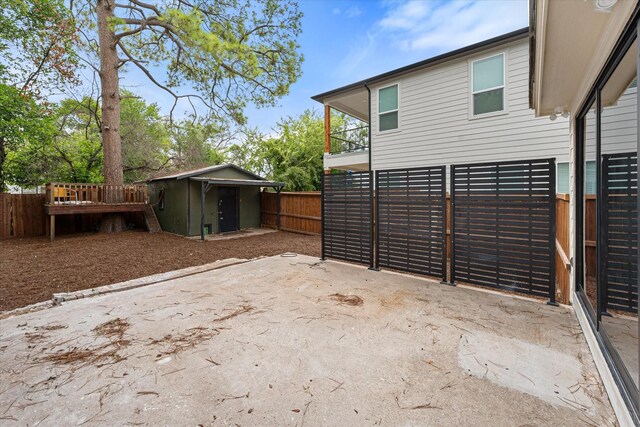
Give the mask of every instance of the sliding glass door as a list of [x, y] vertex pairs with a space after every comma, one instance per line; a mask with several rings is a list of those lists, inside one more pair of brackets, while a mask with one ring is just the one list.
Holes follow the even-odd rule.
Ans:
[[577, 239], [576, 288], [578, 300], [589, 317], [613, 373], [632, 410], [638, 411], [639, 366], [638, 313], [638, 171], [637, 163], [638, 143], [638, 113], [639, 95], [637, 87], [638, 49], [637, 25], [630, 27], [593, 90], [592, 94], [576, 121], [578, 145], [577, 156]]

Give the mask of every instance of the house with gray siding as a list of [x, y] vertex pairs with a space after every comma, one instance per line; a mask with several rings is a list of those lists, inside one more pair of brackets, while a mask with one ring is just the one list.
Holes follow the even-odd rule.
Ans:
[[[529, 30], [525, 28], [450, 52], [311, 97], [325, 106], [325, 146], [324, 165], [325, 171], [332, 169], [358, 171], [375, 170], [445, 165], [456, 164], [544, 158], [555, 157], [557, 166], [558, 190], [568, 192], [569, 178], [569, 151], [566, 141], [569, 130], [569, 120], [560, 111], [552, 117], [537, 117], [529, 107]], [[344, 129], [330, 129], [331, 110], [336, 110], [352, 117], [361, 123]]]

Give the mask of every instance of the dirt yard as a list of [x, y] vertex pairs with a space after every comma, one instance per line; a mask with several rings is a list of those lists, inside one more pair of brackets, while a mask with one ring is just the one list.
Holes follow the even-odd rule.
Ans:
[[291, 252], [320, 257], [321, 245], [320, 237], [281, 232], [227, 240], [201, 242], [166, 233], [150, 234], [139, 230], [115, 234], [81, 234], [61, 236], [52, 243], [45, 237], [5, 240], [0, 241], [0, 312], [51, 299], [53, 293], [76, 291], [119, 282], [150, 275], [207, 263], [226, 258], [252, 258]]

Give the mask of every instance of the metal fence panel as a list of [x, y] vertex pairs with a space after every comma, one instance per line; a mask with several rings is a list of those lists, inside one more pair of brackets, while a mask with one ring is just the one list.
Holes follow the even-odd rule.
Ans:
[[327, 174], [323, 175], [322, 196], [322, 258], [334, 258], [359, 263], [373, 265], [372, 203], [373, 193], [373, 172], [352, 172], [350, 173]]
[[451, 238], [452, 242], [451, 259], [451, 281], [459, 281], [540, 296], [548, 296], [551, 302], [555, 302], [555, 159], [544, 159], [461, 165], [451, 165]]
[[637, 184], [637, 152], [602, 155], [603, 198], [602, 223], [603, 272], [602, 276], [603, 286], [603, 311], [614, 309], [633, 312], [637, 311], [638, 290], [637, 285]]
[[377, 241], [376, 266], [384, 267], [408, 272], [442, 277], [446, 281], [446, 171], [444, 166], [390, 170], [381, 170], [376, 173], [376, 219]]

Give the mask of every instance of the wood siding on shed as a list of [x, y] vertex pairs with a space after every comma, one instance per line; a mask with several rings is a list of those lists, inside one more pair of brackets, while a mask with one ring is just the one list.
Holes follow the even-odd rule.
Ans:
[[[164, 231], [183, 235], [187, 234], [187, 185], [186, 180], [167, 179], [152, 182], [148, 184], [148, 191], [150, 202], [154, 206], [154, 210], [163, 230]], [[164, 209], [161, 211], [158, 201], [162, 188], [165, 190], [165, 197]]]
[[[178, 179], [174, 178], [154, 181], [149, 184], [149, 197], [163, 230], [177, 234], [194, 236], [200, 234], [201, 200], [201, 182], [189, 180], [188, 178]], [[241, 229], [260, 227], [260, 208], [259, 187], [238, 187], [239, 191], [240, 205], [239, 225]], [[205, 224], [211, 224], [212, 233], [218, 233], [218, 197], [217, 186], [213, 186], [206, 194], [205, 207]], [[196, 177], [239, 179], [255, 179], [255, 177], [232, 168], [224, 168], [217, 170], [200, 174]], [[164, 210], [160, 210], [157, 203], [161, 189], [165, 189], [165, 205]]]
[[[372, 87], [372, 165], [374, 170], [481, 162], [555, 157], [559, 163], [569, 161], [569, 120], [561, 117], [552, 122], [548, 117], [536, 118], [528, 103], [528, 39], [524, 39], [474, 55], [452, 61], [386, 81]], [[502, 52], [506, 52], [506, 103], [507, 113], [490, 117], [470, 118], [470, 61]], [[378, 88], [400, 82], [400, 130], [378, 133]]]
[[[239, 203], [239, 227], [242, 229], [260, 227], [260, 187], [238, 187]], [[200, 235], [201, 200], [201, 183], [197, 181], [191, 181], [191, 214], [189, 235]], [[218, 233], [218, 187], [214, 186], [206, 193], [205, 204], [205, 224], [212, 224], [212, 233]], [[247, 175], [237, 176], [222, 176], [218, 173], [215, 178], [224, 178], [247, 179]]]

